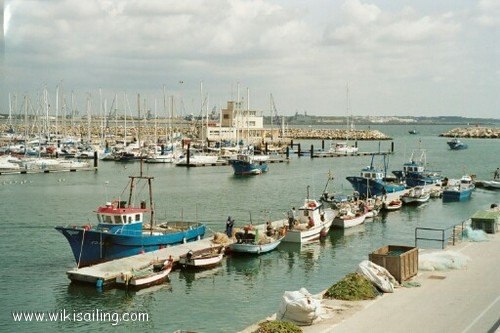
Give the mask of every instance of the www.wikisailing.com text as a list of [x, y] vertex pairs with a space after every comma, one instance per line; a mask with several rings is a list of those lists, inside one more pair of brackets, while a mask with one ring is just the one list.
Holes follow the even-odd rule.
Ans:
[[55, 311], [12, 311], [12, 317], [15, 322], [109, 322], [112, 326], [116, 326], [121, 322], [145, 322], [149, 321], [149, 314], [144, 312], [114, 312], [104, 311], [97, 309], [89, 311], [68, 311], [65, 309]]

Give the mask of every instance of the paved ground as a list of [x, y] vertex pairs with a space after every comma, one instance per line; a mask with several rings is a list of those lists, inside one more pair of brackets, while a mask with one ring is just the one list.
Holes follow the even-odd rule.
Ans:
[[[437, 271], [422, 271], [412, 280], [421, 283], [420, 287], [407, 288], [401, 287], [391, 294], [385, 294], [372, 301], [352, 302], [336, 301], [324, 301], [324, 306], [327, 310], [327, 318], [314, 325], [302, 327], [304, 333], [381, 332], [410, 332], [414, 333], [453, 332], [471, 333], [500, 331], [500, 233], [490, 236], [490, 242], [463, 242], [455, 246], [448, 246], [446, 250], [459, 252], [471, 258], [466, 268], [459, 270]], [[252, 332], [257, 326], [247, 328], [244, 332]]]

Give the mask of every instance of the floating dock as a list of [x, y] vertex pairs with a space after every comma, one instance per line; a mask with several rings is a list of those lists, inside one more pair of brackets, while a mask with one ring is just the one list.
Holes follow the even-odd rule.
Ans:
[[382, 155], [388, 155], [393, 153], [391, 151], [381, 152], [380, 151], [374, 152], [361, 152], [349, 153], [345, 153], [327, 152], [322, 151], [318, 152], [313, 152], [311, 156], [311, 158], [339, 157], [360, 156]]
[[75, 268], [65, 272], [70, 280], [77, 282], [81, 282], [90, 283], [96, 285], [98, 281], [101, 281], [103, 286], [110, 286], [114, 284], [117, 276], [123, 273], [131, 271], [133, 269], [138, 269], [142, 268], [151, 262], [157, 259], [166, 259], [171, 256], [175, 262], [178, 262], [180, 256], [189, 252], [190, 250], [195, 251], [209, 248], [214, 244], [212, 241], [213, 237], [208, 237], [201, 240], [167, 247], [159, 250], [114, 260], [91, 266], [80, 268]]
[[[183, 167], [197, 167], [218, 166], [226, 166], [230, 165], [228, 161], [229, 160], [218, 160], [218, 161], [211, 163], [179, 163], [175, 164], [176, 166]], [[264, 161], [269, 164], [272, 163], [280, 163], [289, 162], [289, 159], [286, 157], [276, 156], [272, 156], [268, 160]]]
[[69, 172], [86, 171], [96, 171], [98, 167], [89, 167], [85, 168], [64, 168], [56, 169], [58, 168], [42, 169], [18, 169], [4, 170], [0, 171], [0, 175], [26, 174], [30, 174], [51, 173]]

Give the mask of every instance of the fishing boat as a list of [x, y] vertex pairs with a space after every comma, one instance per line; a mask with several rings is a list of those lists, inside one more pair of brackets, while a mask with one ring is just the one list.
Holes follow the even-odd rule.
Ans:
[[464, 143], [458, 139], [456, 138], [454, 138], [446, 142], [451, 150], [460, 150], [468, 148], [468, 145]]
[[205, 269], [212, 268], [220, 264], [224, 256], [225, 248], [223, 245], [219, 245], [200, 250], [194, 251], [189, 250], [186, 254], [179, 256], [179, 263], [182, 267], [186, 268], [197, 269]]
[[475, 189], [475, 185], [471, 177], [466, 175], [459, 180], [452, 179], [448, 180], [445, 186], [444, 186], [442, 195], [443, 201], [460, 201], [465, 200], [470, 198], [473, 190]]
[[282, 242], [304, 243], [316, 240], [327, 235], [329, 231], [336, 213], [336, 211], [330, 208], [324, 208], [323, 204], [315, 199], [310, 199], [308, 194], [303, 205], [298, 211], [298, 215], [295, 220], [292, 227], [288, 229]]
[[326, 205], [326, 206], [330, 206], [331, 208], [336, 209], [343, 203], [354, 200], [351, 196], [348, 196], [343, 194], [335, 193], [331, 193], [327, 190], [331, 180], [333, 183], [334, 177], [334, 175], [329, 170], [327, 181], [324, 188], [323, 193], [320, 198], [320, 201]]
[[284, 237], [284, 229], [277, 231], [270, 229], [272, 232], [264, 232], [250, 225], [244, 227], [244, 231], [240, 231], [235, 234], [236, 242], [229, 245], [229, 249], [231, 252], [251, 254], [263, 254], [272, 251], [280, 244]]
[[417, 186], [412, 188], [407, 192], [401, 196], [401, 200], [402, 200], [404, 204], [414, 204], [416, 205], [424, 203], [430, 200], [430, 192], [425, 190], [425, 188], [421, 186]]
[[403, 202], [401, 200], [397, 199], [392, 199], [394, 200], [384, 202], [383, 205], [383, 209], [387, 211], [392, 211], [399, 210], [402, 206]]
[[268, 171], [268, 167], [267, 160], [270, 156], [264, 155], [257, 157], [255, 155], [245, 153], [237, 154], [236, 158], [228, 160], [229, 164], [232, 166], [235, 175], [256, 175], [261, 174]]
[[405, 186], [403, 183], [397, 182], [385, 176], [387, 168], [384, 155], [384, 171], [380, 169], [375, 168], [373, 164], [374, 155], [372, 155], [371, 165], [361, 169], [360, 176], [348, 176], [346, 178], [351, 184], [355, 191], [361, 194], [365, 194], [369, 197], [384, 195], [388, 193], [396, 193], [405, 190]]
[[403, 170], [393, 171], [392, 172], [398, 179], [405, 182], [408, 187], [422, 186], [432, 184], [441, 184], [443, 178], [439, 171], [434, 171], [426, 169], [426, 155], [424, 150], [422, 150], [419, 159], [415, 158], [416, 151], [413, 151], [409, 160], [403, 164]]
[[[142, 162], [140, 162], [140, 176], [129, 176], [130, 180], [127, 185], [129, 189], [128, 202], [118, 199], [98, 207], [96, 211], [98, 223], [96, 227], [89, 224], [82, 226], [59, 226], [55, 228], [65, 236], [69, 243], [78, 267], [82, 267], [98, 263], [152, 251], [157, 250], [170, 245], [184, 243], [200, 239], [204, 236], [206, 228], [204, 224], [198, 222], [178, 221], [172, 221], [157, 223], [155, 219], [154, 203], [152, 196], [152, 182], [154, 177], [142, 175]], [[143, 183], [149, 190], [149, 208], [146, 201], [141, 201], [138, 205], [132, 200], [136, 198], [135, 188], [141, 188]], [[149, 225], [144, 224], [144, 218], [146, 214], [150, 215]]]
[[409, 134], [415, 135], [420, 133], [415, 129], [411, 129], [413, 130], [409, 130]]
[[123, 287], [133, 289], [140, 289], [163, 283], [167, 280], [168, 276], [172, 269], [173, 265], [173, 259], [169, 257], [169, 259], [151, 263], [140, 269], [122, 273], [116, 277], [115, 283], [119, 287]]
[[[343, 205], [339, 210], [338, 215], [334, 218], [333, 222], [333, 226], [337, 228], [344, 229], [350, 228], [359, 225], [363, 223], [369, 214], [369, 211], [365, 205], [361, 200], [359, 203], [351, 203]], [[373, 215], [369, 216], [373, 218]]]

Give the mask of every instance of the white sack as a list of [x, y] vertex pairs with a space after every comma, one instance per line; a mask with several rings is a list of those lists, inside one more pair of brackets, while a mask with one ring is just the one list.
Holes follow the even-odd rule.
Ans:
[[384, 292], [389, 293], [394, 292], [394, 286], [397, 282], [387, 269], [372, 262], [368, 260], [363, 260], [358, 266], [357, 272], [362, 275], [366, 277], [374, 285]]

